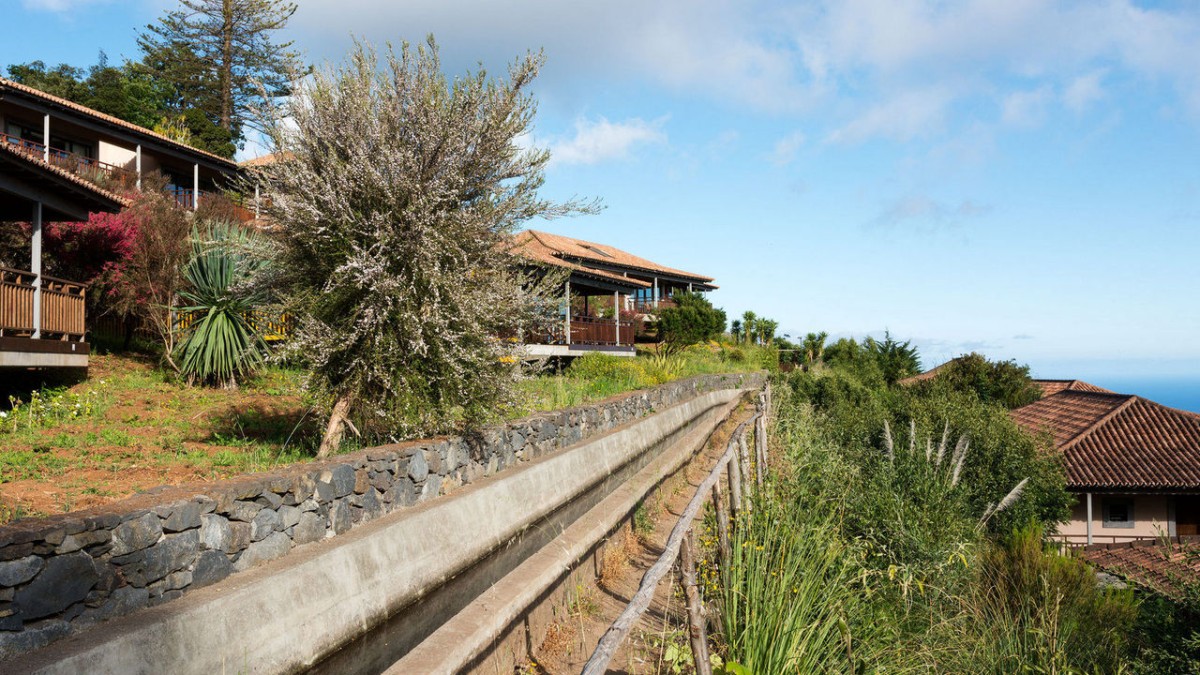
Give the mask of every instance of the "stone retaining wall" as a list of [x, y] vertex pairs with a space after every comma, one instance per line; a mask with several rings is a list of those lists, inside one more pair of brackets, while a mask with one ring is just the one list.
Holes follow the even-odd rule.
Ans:
[[597, 404], [537, 415], [486, 430], [476, 439], [454, 437], [376, 447], [323, 462], [308, 463], [216, 483], [158, 488], [103, 507], [52, 517], [19, 521], [0, 528], [0, 660], [31, 650], [97, 622], [180, 597], [189, 590], [207, 586], [264, 561], [280, 557], [296, 546], [341, 534], [382, 515], [433, 498], [524, 461], [539, 457], [708, 391], [761, 386], [762, 374], [701, 376], [626, 395]]

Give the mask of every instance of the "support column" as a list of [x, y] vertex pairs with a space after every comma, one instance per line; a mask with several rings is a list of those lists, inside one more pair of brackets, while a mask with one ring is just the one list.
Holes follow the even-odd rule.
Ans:
[[1086, 493], [1086, 509], [1087, 513], [1086, 540], [1087, 545], [1093, 545], [1093, 516], [1092, 493]]
[[36, 202], [33, 209], [32, 221], [31, 272], [34, 276], [33, 327], [33, 338], [40, 338], [41, 334], [42, 298], [42, 256], [43, 206], [41, 202]]
[[137, 144], [135, 151], [137, 182], [137, 188], [140, 192], [142, 188], [143, 169], [142, 168], [142, 148], [141, 144]]
[[620, 318], [619, 295], [619, 291], [614, 291], [614, 328], [615, 344], [620, 346]]
[[194, 164], [194, 169], [193, 182], [194, 186], [193, 191], [193, 210], [195, 211], [198, 207], [200, 199], [199, 176], [199, 168], [198, 164]]
[[258, 220], [260, 215], [260, 188], [258, 183], [255, 184], [254, 207], [254, 212], [255, 220]]
[[659, 306], [659, 293], [658, 278], [654, 276], [653, 281], [653, 305], [656, 310]]
[[565, 344], [569, 346], [571, 343], [571, 310], [570, 287], [569, 278], [565, 283], [565, 289], [564, 293], [565, 297], [565, 317], [564, 321], [565, 325]]
[[43, 142], [44, 148], [43, 155], [43, 159], [46, 163], [50, 163], [50, 116], [48, 113], [44, 115], [43, 134]]

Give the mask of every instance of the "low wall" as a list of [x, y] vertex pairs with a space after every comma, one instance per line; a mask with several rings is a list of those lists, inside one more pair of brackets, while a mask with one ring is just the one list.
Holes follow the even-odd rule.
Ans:
[[486, 430], [476, 438], [446, 438], [377, 447], [324, 462], [308, 463], [218, 483], [160, 488], [99, 508], [47, 518], [20, 521], [0, 528], [0, 659], [11, 658], [108, 619], [168, 602], [288, 553], [293, 547], [342, 535], [385, 514], [448, 494], [477, 480], [579, 443], [646, 415], [696, 398], [707, 392], [762, 386], [762, 374], [705, 376], [675, 382], [592, 405], [538, 415]]

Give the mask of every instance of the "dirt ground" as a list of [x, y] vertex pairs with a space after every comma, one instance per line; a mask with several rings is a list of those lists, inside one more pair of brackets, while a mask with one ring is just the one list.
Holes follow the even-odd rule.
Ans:
[[[136, 358], [93, 355], [88, 380], [65, 387], [64, 407], [71, 408], [81, 401], [95, 411], [72, 418], [34, 423], [0, 435], [0, 523], [20, 517], [57, 513], [87, 508], [114, 501], [151, 487], [217, 479], [306, 459], [312, 451], [288, 440], [305, 414], [295, 375], [279, 371], [267, 372], [233, 392], [187, 386], [164, 378], [150, 363]], [[29, 408], [10, 410], [5, 405], [0, 411], [16, 416]]]
[[[579, 672], [590, 657], [602, 635], [623, 611], [639, 588], [644, 575], [660, 556], [673, 528], [695, 492], [727, 445], [730, 436], [737, 425], [752, 414], [752, 407], [744, 404], [712, 436], [701, 453], [681, 471], [666, 480], [645, 503], [649, 520], [634, 518], [644, 524], [633, 532], [625, 528], [623, 541], [610, 545], [606, 552], [601, 577], [596, 583], [576, 588], [569, 617], [552, 624], [533, 661], [518, 669], [518, 673], [566, 674]], [[650, 606], [618, 649], [607, 672], [635, 675], [692, 672], [686, 613], [677, 565], [657, 586]], [[711, 516], [696, 518], [694, 530], [702, 552], [697, 574], [702, 582], [713, 577]]]

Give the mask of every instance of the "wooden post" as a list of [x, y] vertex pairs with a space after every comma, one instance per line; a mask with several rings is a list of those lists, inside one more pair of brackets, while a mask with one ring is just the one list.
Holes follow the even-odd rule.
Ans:
[[755, 458], [756, 480], [758, 489], [761, 490], [764, 482], [764, 477], [765, 465], [762, 450], [762, 419], [761, 417], [756, 421], [755, 428]]
[[743, 508], [742, 503], [742, 496], [741, 485], [742, 481], [739, 458], [736, 452], [731, 457], [729, 464], [728, 479], [730, 490], [730, 500], [732, 513], [736, 514], [741, 512]]
[[1092, 493], [1088, 492], [1086, 495], [1086, 509], [1087, 513], [1086, 536], [1086, 545], [1093, 545], [1093, 510]]
[[619, 296], [619, 291], [614, 291], [614, 306], [613, 304], [614, 314], [615, 344], [620, 346], [620, 319]]
[[695, 565], [696, 557], [693, 532], [690, 528], [683, 538], [681, 549], [681, 569], [682, 583], [685, 593], [688, 614], [689, 634], [695, 667], [697, 675], [711, 675], [712, 671], [707, 648], [706, 621], [697, 586]]
[[714, 486], [712, 495], [718, 534], [718, 561], [720, 568], [728, 565], [731, 558], [731, 547], [729, 535], [729, 517], [728, 506], [722, 494], [719, 480]]
[[742, 477], [744, 481], [746, 511], [752, 511], [752, 502], [750, 486], [751, 476], [749, 475], [750, 465], [749, 452], [744, 433], [738, 437], [738, 443], [741, 460], [744, 469]]
[[[32, 338], [41, 338], [42, 312], [43, 295], [42, 290], [42, 249], [43, 227], [43, 206], [40, 201], [34, 203], [32, 218], [31, 273], [34, 277], [33, 284], [34, 288], [33, 305], [33, 327]], [[47, 131], [49, 118], [47, 114]]]
[[569, 278], [565, 283], [565, 288], [564, 292], [565, 296], [565, 344], [569, 346], [571, 343], [571, 311], [570, 288]]

